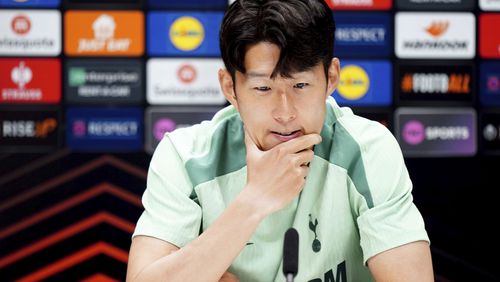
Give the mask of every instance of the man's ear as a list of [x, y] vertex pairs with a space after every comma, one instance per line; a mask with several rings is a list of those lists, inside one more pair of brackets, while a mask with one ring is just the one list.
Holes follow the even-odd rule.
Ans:
[[220, 69], [218, 73], [218, 77], [221, 89], [226, 99], [238, 110], [238, 105], [236, 97], [236, 94], [234, 90], [234, 83], [230, 73], [225, 69]]
[[328, 72], [327, 79], [328, 80], [326, 98], [333, 93], [333, 91], [337, 88], [339, 80], [340, 72], [340, 63], [338, 58], [333, 58], [330, 65]]

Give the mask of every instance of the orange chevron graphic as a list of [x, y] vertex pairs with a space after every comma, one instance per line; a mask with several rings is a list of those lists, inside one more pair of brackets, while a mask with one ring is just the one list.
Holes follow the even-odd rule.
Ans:
[[82, 175], [95, 169], [98, 167], [109, 164], [117, 167], [133, 175], [135, 175], [146, 180], [147, 175], [146, 171], [140, 168], [134, 166], [121, 160], [109, 155], [104, 155], [80, 167], [76, 168], [32, 188], [28, 191], [17, 196], [5, 200], [0, 205], [0, 212], [16, 205], [26, 200], [51, 189], [63, 183]]
[[98, 273], [81, 280], [83, 281], [81, 282], [117, 282], [120, 280], [116, 280], [104, 274]]
[[126, 264], [128, 259], [128, 254], [123, 250], [122, 250], [104, 242], [98, 242], [92, 245], [91, 245], [80, 251], [70, 255], [44, 267], [36, 271], [25, 276], [18, 280], [20, 282], [24, 282], [39, 281], [49, 277], [77, 264], [84, 261], [89, 259], [97, 255], [105, 254], [122, 262]]
[[17, 261], [34, 253], [50, 246], [60, 241], [91, 228], [101, 223], [107, 223], [129, 233], [132, 233], [135, 225], [125, 220], [107, 212], [100, 212], [96, 214], [70, 226], [64, 229], [42, 239], [0, 259], [0, 268], [5, 267]]
[[0, 177], [0, 186], [6, 183], [22, 176], [31, 172], [32, 171], [44, 166], [54, 161], [64, 157], [68, 155], [70, 151], [66, 148], [57, 151], [46, 156], [33, 161], [22, 166], [23, 167], [9, 172], [7, 175]]
[[438, 37], [445, 33], [447, 30], [449, 26], [449, 21], [434, 21], [436, 22], [432, 22], [430, 26], [425, 29], [430, 35], [434, 37]]
[[109, 193], [118, 197], [130, 203], [142, 208], [142, 204], [139, 196], [124, 190], [114, 185], [105, 182], [97, 185], [73, 197], [67, 199], [62, 202], [47, 209], [36, 213], [35, 215], [31, 215], [23, 220], [8, 227], [0, 231], [0, 240], [34, 224], [66, 210], [88, 200], [104, 193]]

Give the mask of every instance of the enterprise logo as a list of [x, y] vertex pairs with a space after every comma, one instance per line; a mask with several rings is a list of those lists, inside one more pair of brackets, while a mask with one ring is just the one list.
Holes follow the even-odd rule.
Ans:
[[397, 138], [405, 156], [423, 157], [424, 156], [440, 157], [451, 156], [470, 156], [475, 154], [476, 150], [476, 117], [475, 110], [471, 108], [398, 108], [395, 113], [395, 118]]

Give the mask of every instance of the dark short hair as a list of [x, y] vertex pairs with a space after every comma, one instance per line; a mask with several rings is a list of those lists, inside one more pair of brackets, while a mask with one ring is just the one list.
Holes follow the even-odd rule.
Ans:
[[274, 77], [278, 74], [285, 77], [289, 77], [294, 73], [308, 70], [322, 61], [326, 74], [333, 58], [333, 52], [335, 25], [332, 12], [324, 0], [237, 0], [229, 6], [223, 19], [220, 31], [220, 46], [222, 58], [226, 68], [231, 74], [234, 80], [235, 71], [245, 73], [244, 59], [248, 47], [261, 42], [267, 42], [277, 45], [280, 49], [280, 58], [271, 76]]

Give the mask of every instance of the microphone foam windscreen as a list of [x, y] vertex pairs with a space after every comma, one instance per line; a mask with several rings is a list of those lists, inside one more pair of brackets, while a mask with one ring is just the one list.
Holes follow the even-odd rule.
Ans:
[[285, 275], [290, 273], [296, 275], [298, 271], [298, 258], [299, 236], [297, 230], [293, 228], [290, 228], [286, 231], [284, 240], [283, 259], [283, 272]]

